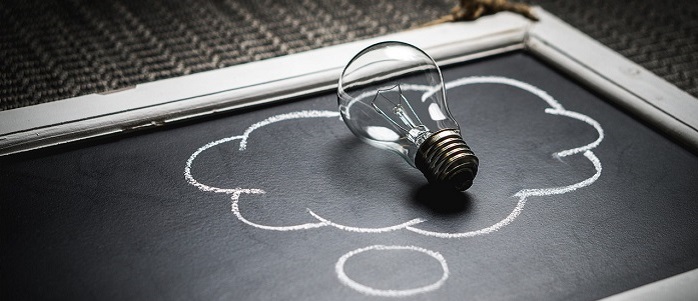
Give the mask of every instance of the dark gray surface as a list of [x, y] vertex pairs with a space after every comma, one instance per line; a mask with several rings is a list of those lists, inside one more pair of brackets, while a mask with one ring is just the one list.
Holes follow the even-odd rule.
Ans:
[[[443, 254], [452, 275], [439, 290], [405, 299], [472, 300], [594, 300], [698, 267], [698, 201], [698, 158], [526, 54], [514, 53], [445, 70], [446, 81], [473, 75], [498, 75], [527, 82], [548, 92], [568, 110], [584, 114], [601, 123], [606, 137], [594, 151], [604, 167], [597, 183], [563, 195], [530, 197], [520, 216], [497, 232], [471, 238], [449, 239], [422, 236], [405, 230], [380, 234], [359, 234], [329, 227], [283, 232], [259, 229], [240, 222], [231, 212], [230, 195], [201, 191], [185, 182], [183, 175], [186, 160], [200, 147], [212, 141], [242, 134], [250, 125], [273, 115], [303, 110], [336, 110], [335, 96], [325, 95], [183, 126], [65, 149], [2, 158], [0, 174], [0, 299], [199, 300], [364, 300], [365, 296], [341, 284], [335, 275], [334, 264], [346, 252], [376, 244], [418, 246]], [[271, 124], [252, 132], [246, 151], [238, 151], [238, 142], [223, 143], [200, 154], [191, 170], [200, 183], [223, 188], [257, 188], [266, 190], [265, 195], [242, 195], [239, 208], [250, 221], [268, 225], [289, 225], [314, 222], [306, 208], [340, 224], [365, 227], [390, 226], [417, 217], [429, 219], [419, 228], [448, 232], [468, 231], [490, 226], [509, 214], [518, 200], [511, 195], [522, 189], [570, 185], [594, 175], [593, 165], [580, 154], [555, 160], [551, 153], [591, 143], [598, 135], [587, 123], [542, 112], [548, 106], [534, 95], [508, 86], [482, 84], [448, 90], [452, 111], [463, 127], [465, 137], [482, 161], [474, 186], [463, 195], [432, 191], [418, 171], [411, 168], [398, 156], [360, 143], [338, 118], [295, 120]], [[354, 256], [345, 271], [356, 280], [382, 288], [409, 288], [434, 282], [441, 274], [437, 262], [417, 253], [395, 251]]]
[[[375, 0], [343, 1], [327, 0], [279, 1], [234, 0], [226, 1], [192, 0], [170, 1], [154, 0], [74, 1], [8, 0], [0, 3], [0, 111], [82, 95], [107, 91], [147, 82], [215, 69], [401, 31], [447, 14], [456, 1], [411, 0], [407, 1]], [[553, 0], [530, 0], [532, 4], [539, 5], [608, 46], [698, 98], [698, 1], [673, 0], [657, 1], [650, 0], [626, 1], [593, 0], [585, 1]]]

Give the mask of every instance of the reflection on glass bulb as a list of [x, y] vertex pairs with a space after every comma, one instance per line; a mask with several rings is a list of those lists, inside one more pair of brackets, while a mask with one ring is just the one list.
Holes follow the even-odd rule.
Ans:
[[338, 89], [338, 102], [342, 118], [353, 133], [367, 143], [376, 147], [396, 152], [421, 171], [431, 183], [448, 185], [460, 190], [466, 190], [472, 185], [479, 163], [477, 158], [461, 137], [460, 128], [448, 109], [441, 72], [433, 59], [421, 50], [411, 45], [400, 42], [383, 42], [368, 47], [357, 54], [345, 68], [339, 80]]

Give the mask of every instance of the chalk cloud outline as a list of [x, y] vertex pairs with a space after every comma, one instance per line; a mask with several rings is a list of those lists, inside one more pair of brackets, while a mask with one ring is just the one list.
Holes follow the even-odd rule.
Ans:
[[[231, 195], [231, 210], [237, 219], [248, 225], [262, 229], [276, 231], [289, 231], [306, 230], [328, 226], [336, 228], [343, 231], [365, 233], [381, 233], [404, 229], [422, 235], [443, 238], [461, 238], [478, 236], [494, 232], [514, 221], [522, 212], [529, 197], [536, 196], [561, 195], [592, 184], [600, 177], [602, 170], [602, 164], [592, 150], [600, 144], [604, 137], [604, 132], [600, 124], [595, 120], [586, 115], [576, 112], [567, 110], [555, 99], [546, 92], [534, 86], [524, 82], [506, 77], [490, 76], [484, 77], [477, 76], [457, 79], [445, 84], [447, 90], [467, 85], [478, 84], [501, 84], [515, 87], [528, 92], [538, 97], [550, 106], [543, 111], [548, 114], [564, 116], [584, 122], [593, 127], [598, 132], [598, 137], [595, 141], [582, 146], [553, 153], [554, 157], [560, 158], [582, 153], [594, 166], [595, 172], [592, 176], [579, 182], [564, 186], [544, 188], [522, 189], [512, 196], [518, 198], [517, 204], [509, 215], [491, 226], [476, 230], [463, 232], [447, 233], [426, 230], [416, 227], [427, 220], [420, 218], [416, 218], [403, 223], [387, 227], [373, 228], [355, 227], [338, 224], [317, 214], [307, 207], [308, 214], [318, 222], [286, 226], [272, 226], [255, 223], [245, 218], [240, 211], [239, 202], [242, 194], [264, 194], [265, 190], [254, 188], [221, 188], [209, 186], [197, 181], [192, 174], [191, 168], [195, 160], [202, 152], [221, 144], [239, 140], [239, 151], [246, 150], [248, 140], [252, 132], [267, 125], [288, 120], [314, 118], [338, 118], [340, 113], [333, 111], [307, 110], [275, 115], [254, 124], [247, 128], [242, 135], [228, 137], [208, 143], [195, 151], [186, 162], [184, 176], [188, 183], [205, 192], [223, 193]], [[407, 85], [403, 90], [424, 91], [423, 100], [436, 91], [427, 86]]]

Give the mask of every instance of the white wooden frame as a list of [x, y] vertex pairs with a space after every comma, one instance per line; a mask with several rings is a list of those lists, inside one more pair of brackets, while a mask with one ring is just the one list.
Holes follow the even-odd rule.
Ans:
[[333, 89], [344, 64], [359, 50], [375, 42], [387, 40], [405, 41], [427, 50], [442, 66], [516, 49], [526, 49], [535, 56], [547, 61], [633, 113], [655, 125], [693, 150], [698, 152], [698, 100], [597, 42], [541, 9], [535, 8], [541, 20], [535, 23], [512, 13], [501, 13], [469, 23], [444, 24], [385, 36], [222, 69], [148, 83], [108, 93], [87, 95], [48, 103], [0, 112], [0, 156], [83, 139], [157, 126], [181, 120]]
[[[698, 153], [698, 100], [662, 79], [604, 46], [540, 8], [534, 10], [541, 19], [537, 23], [511, 13], [501, 13], [472, 22], [444, 24], [305, 52], [191, 75], [148, 83], [108, 93], [87, 95], [48, 103], [0, 112], [0, 156], [56, 145], [89, 138], [142, 129], [178, 121], [334, 89], [344, 64], [361, 49], [378, 41], [399, 40], [413, 44], [425, 50], [443, 66], [522, 48], [535, 56], [550, 63], [635, 115], [647, 121]], [[698, 297], [698, 286], [692, 285], [698, 277], [698, 269], [611, 297], [610, 300], [637, 300], [638, 296], [660, 296], [663, 300], [688, 296]]]

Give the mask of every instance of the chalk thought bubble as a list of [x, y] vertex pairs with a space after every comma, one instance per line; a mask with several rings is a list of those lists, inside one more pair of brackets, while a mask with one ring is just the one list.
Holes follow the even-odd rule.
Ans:
[[[598, 122], [586, 115], [565, 109], [561, 104], [546, 92], [525, 82], [503, 77], [468, 77], [446, 82], [446, 89], [450, 90], [465, 86], [478, 84], [501, 85], [526, 92], [543, 102], [543, 113], [550, 115], [570, 118], [596, 130], [596, 139], [585, 144], [552, 153], [552, 157], [559, 159], [574, 156], [585, 158], [593, 166], [594, 172], [578, 182], [549, 187], [524, 188], [512, 193], [517, 202], [507, 215], [485, 227], [468, 231], [439, 231], [422, 226], [428, 219], [421, 217], [410, 218], [398, 223], [377, 227], [368, 227], [336, 222], [334, 217], [324, 216], [311, 208], [305, 207], [310, 222], [282, 225], [271, 225], [255, 221], [251, 218], [255, 213], [241, 210], [240, 202], [251, 201], [255, 198], [267, 194], [267, 190], [257, 187], [241, 187], [235, 183], [236, 177], [228, 178], [229, 187], [218, 187], [221, 183], [207, 184], [193, 175], [192, 169], [199, 157], [203, 154], [224, 146], [232, 150], [230, 156], [243, 154], [262, 163], [267, 159], [262, 156], [254, 156], [263, 149], [253, 149], [251, 145], [257, 135], [274, 135], [273, 131], [257, 134], [274, 125], [281, 125], [293, 120], [305, 120], [309, 122], [324, 120], [339, 122], [339, 113], [334, 111], [318, 110], [303, 110], [272, 116], [251, 125], [240, 134], [211, 142], [197, 149], [186, 162], [184, 176], [189, 183], [202, 191], [229, 195], [232, 201], [231, 206], [232, 213], [239, 221], [256, 228], [275, 231], [294, 231], [309, 230], [322, 227], [331, 227], [343, 231], [363, 233], [381, 233], [393, 231], [409, 231], [428, 236], [443, 238], [461, 238], [478, 236], [494, 232], [511, 223], [520, 215], [529, 199], [538, 196], [562, 195], [592, 184], [598, 179], [602, 171], [601, 163], [592, 150], [600, 144], [604, 137], [603, 129]], [[425, 97], [434, 92], [423, 86], [406, 86], [402, 89], [420, 93]], [[312, 162], [312, 154], [308, 154], [310, 158], [299, 158], [303, 163]], [[266, 169], [260, 168], [255, 172], [264, 173]], [[328, 143], [332, 143], [332, 137], [328, 137]], [[295, 180], [289, 177], [289, 181]]]

